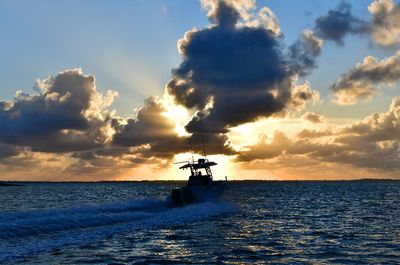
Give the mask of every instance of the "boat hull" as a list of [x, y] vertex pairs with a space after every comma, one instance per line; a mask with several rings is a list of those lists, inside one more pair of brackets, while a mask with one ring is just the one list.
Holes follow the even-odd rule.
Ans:
[[211, 184], [206, 186], [204, 185], [188, 185], [184, 187], [180, 188], [174, 189], [171, 193], [166, 199], [166, 203], [168, 207], [178, 207], [187, 205], [195, 203], [208, 202], [214, 202], [219, 201], [223, 193], [227, 187], [227, 181], [216, 181]]

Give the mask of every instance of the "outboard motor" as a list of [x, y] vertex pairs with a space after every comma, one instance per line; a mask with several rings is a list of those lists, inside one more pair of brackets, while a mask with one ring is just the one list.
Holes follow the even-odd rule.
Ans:
[[194, 198], [192, 192], [190, 188], [187, 187], [182, 189], [183, 197], [185, 204], [190, 204], [194, 202]]
[[180, 189], [176, 188], [178, 189], [173, 189], [171, 193], [171, 196], [174, 206], [182, 206], [183, 204], [181, 193]]

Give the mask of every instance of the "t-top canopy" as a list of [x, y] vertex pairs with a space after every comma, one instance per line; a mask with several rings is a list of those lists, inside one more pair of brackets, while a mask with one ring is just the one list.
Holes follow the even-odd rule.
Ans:
[[209, 168], [211, 166], [217, 165], [217, 163], [210, 161], [209, 161], [205, 159], [198, 159], [197, 163], [192, 163], [188, 162], [186, 165], [180, 167], [180, 169], [192, 168], [194, 169]]

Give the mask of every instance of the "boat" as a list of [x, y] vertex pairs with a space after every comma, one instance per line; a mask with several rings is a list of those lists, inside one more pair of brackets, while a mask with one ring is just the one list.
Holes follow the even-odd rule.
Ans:
[[215, 202], [219, 200], [227, 187], [227, 176], [225, 180], [215, 181], [214, 182], [211, 167], [218, 164], [205, 158], [201, 158], [196, 161], [189, 161], [177, 162], [180, 163], [186, 163], [178, 168], [183, 170], [190, 169], [190, 175], [186, 186], [173, 189], [166, 199], [166, 203], [168, 207], [180, 207], [194, 203], [209, 202]]

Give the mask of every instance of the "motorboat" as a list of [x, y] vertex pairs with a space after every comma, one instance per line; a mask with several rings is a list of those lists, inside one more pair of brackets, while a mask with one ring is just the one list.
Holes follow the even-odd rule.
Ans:
[[190, 170], [190, 175], [186, 186], [173, 189], [166, 199], [166, 203], [168, 207], [179, 207], [194, 203], [209, 202], [213, 202], [218, 201], [227, 187], [227, 176], [225, 180], [215, 181], [214, 182], [211, 167], [218, 164], [205, 158], [201, 158], [196, 161], [189, 161], [177, 162], [186, 164], [178, 168], [183, 170], [188, 169]]

